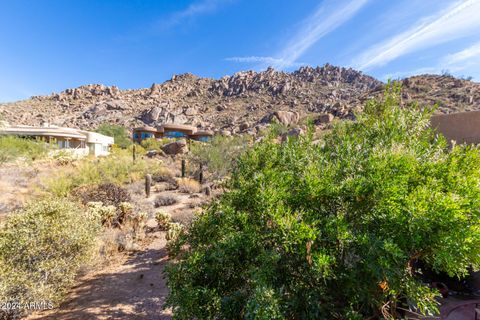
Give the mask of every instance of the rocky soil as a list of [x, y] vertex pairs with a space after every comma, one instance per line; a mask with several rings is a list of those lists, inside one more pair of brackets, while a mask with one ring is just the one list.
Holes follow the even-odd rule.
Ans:
[[[38, 125], [44, 121], [57, 125], [94, 129], [102, 123], [118, 124], [129, 128], [145, 124], [154, 126], [163, 123], [190, 124], [199, 127], [233, 133], [240, 132], [255, 133], [275, 111], [287, 111], [296, 113], [297, 121], [301, 121], [308, 115], [328, 114], [338, 118], [353, 118], [356, 111], [361, 111], [364, 101], [380, 94], [385, 84], [356, 70], [327, 65], [318, 68], [304, 67], [290, 73], [276, 71], [270, 68], [262, 72], [247, 71], [217, 79], [201, 78], [191, 74], [175, 75], [169, 80], [161, 84], [153, 84], [150, 88], [133, 90], [121, 90], [115, 86], [110, 87], [97, 84], [87, 85], [46, 96], [36, 96], [26, 100], [0, 105], [0, 114], [4, 119], [12, 124]], [[480, 83], [447, 76], [424, 75], [403, 79], [404, 87], [403, 97], [405, 102], [416, 101], [422, 104], [440, 104], [438, 112], [447, 113], [480, 108]]]

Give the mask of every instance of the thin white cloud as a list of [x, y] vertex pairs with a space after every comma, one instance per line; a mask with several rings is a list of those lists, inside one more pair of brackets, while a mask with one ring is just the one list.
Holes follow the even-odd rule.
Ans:
[[157, 21], [156, 25], [156, 29], [167, 29], [179, 24], [187, 20], [192, 19], [197, 16], [210, 13], [216, 11], [221, 5], [234, 1], [232, 0], [201, 0], [203, 1], [198, 1], [191, 4], [183, 10], [172, 13], [172, 14], [164, 19]]
[[338, 1], [328, 0], [318, 7], [314, 13], [301, 22], [299, 30], [286, 43], [286, 44], [275, 57], [240, 57], [226, 58], [230, 61], [243, 62], [258, 62], [263, 63], [263, 67], [272, 66], [278, 69], [284, 69], [302, 64], [297, 61], [303, 54], [322, 38], [349, 20], [363, 7], [371, 0], [347, 0]]
[[354, 67], [361, 70], [367, 70], [375, 67], [384, 65], [393, 60], [399, 57], [409, 53], [477, 33], [480, 27], [480, 20], [479, 16], [480, 8], [480, 0], [464, 0], [462, 1], [457, 1], [444, 10], [437, 14], [421, 20], [416, 26], [366, 50], [355, 59], [353, 63]]
[[463, 64], [473, 62], [480, 64], [480, 42], [478, 42], [463, 50], [446, 56], [442, 59], [442, 63], [446, 65], [451, 66], [461, 63]]
[[367, 4], [369, 0], [352, 0], [347, 2], [343, 1], [328, 1], [320, 6], [316, 11], [303, 22], [300, 29], [286, 45], [278, 56], [282, 62], [275, 67], [282, 69], [295, 62], [300, 57], [310, 48], [322, 38], [352, 18], [361, 8]]
[[[410, 76], [425, 74], [433, 74], [450, 73], [459, 76], [472, 76], [474, 80], [478, 80], [480, 75], [480, 42], [478, 42], [460, 51], [445, 55], [438, 60], [434, 66], [430, 67], [424, 67], [414, 70], [391, 73], [387, 74], [382, 77], [382, 80], [404, 78]], [[461, 74], [467, 72], [470, 74]]]

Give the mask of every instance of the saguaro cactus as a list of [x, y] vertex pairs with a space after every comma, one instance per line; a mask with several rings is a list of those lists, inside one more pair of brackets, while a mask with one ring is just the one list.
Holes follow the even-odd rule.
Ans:
[[151, 174], [146, 174], [145, 179], [145, 189], [146, 197], [149, 198], [150, 196], [151, 186], [152, 182], [152, 178]]
[[182, 159], [181, 164], [181, 174], [182, 178], [185, 178], [186, 174], [186, 160], [184, 159]]
[[201, 185], [203, 182], [203, 165], [204, 164], [200, 163], [199, 168], [199, 181]]

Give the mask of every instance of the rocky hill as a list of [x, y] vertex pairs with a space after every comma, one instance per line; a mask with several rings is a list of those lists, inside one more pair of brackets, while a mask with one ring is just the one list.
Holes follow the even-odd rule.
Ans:
[[[145, 124], [153, 126], [162, 123], [192, 124], [199, 127], [220, 130], [254, 132], [256, 127], [274, 111], [289, 111], [296, 114], [296, 118], [327, 113], [340, 118], [353, 118], [354, 111], [361, 111], [364, 100], [381, 94], [384, 84], [376, 79], [354, 70], [328, 65], [321, 67], [303, 67], [291, 73], [276, 71], [270, 68], [262, 72], [247, 71], [217, 79], [201, 78], [190, 74], [176, 75], [162, 84], [153, 84], [150, 88], [133, 90], [121, 90], [114, 86], [110, 87], [96, 84], [83, 86], [47, 96], [35, 96], [30, 99], [6, 104], [0, 104], [0, 113], [5, 120], [13, 124], [37, 125], [45, 121], [57, 125], [93, 129], [106, 122], [130, 127]], [[414, 101], [429, 104], [439, 103], [439, 112], [447, 113], [456, 111], [480, 109], [480, 84], [447, 76], [436, 76], [426, 75], [404, 79], [403, 101]]]

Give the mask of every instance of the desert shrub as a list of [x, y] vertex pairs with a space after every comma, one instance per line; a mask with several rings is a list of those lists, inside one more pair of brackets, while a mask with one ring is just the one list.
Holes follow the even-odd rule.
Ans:
[[251, 139], [246, 135], [227, 137], [219, 136], [215, 136], [209, 143], [192, 143], [190, 146], [190, 151], [189, 156], [193, 163], [203, 164], [208, 171], [212, 174], [213, 178], [221, 178], [229, 174], [233, 169], [238, 158], [248, 147]]
[[52, 158], [55, 160], [58, 165], [63, 166], [69, 165], [73, 163], [76, 159], [76, 157], [71, 153], [66, 150], [56, 150], [53, 154]]
[[161, 166], [152, 172], [152, 180], [156, 182], [164, 182], [175, 183], [174, 177], [174, 173], [169, 169], [165, 167]]
[[169, 206], [177, 203], [178, 202], [177, 198], [172, 195], [159, 195], [155, 198], [154, 202], [154, 206], [157, 208], [163, 206]]
[[101, 124], [95, 131], [104, 135], [114, 137], [114, 141], [116, 145], [122, 148], [126, 148], [129, 147], [132, 143], [130, 136], [128, 132], [125, 127], [117, 125], [107, 124]]
[[180, 192], [185, 193], [197, 193], [201, 191], [201, 184], [197, 181], [192, 179], [186, 178], [182, 178], [177, 181], [178, 189]]
[[479, 270], [480, 263], [480, 149], [474, 146], [448, 146], [444, 138], [428, 128], [431, 111], [414, 106], [399, 108], [399, 89], [388, 87], [382, 100], [369, 102], [355, 122], [347, 121], [334, 124], [331, 132], [325, 134], [323, 144], [313, 144], [310, 135], [278, 144], [265, 140], [241, 157], [225, 194], [195, 219], [189, 229], [170, 245], [173, 262], [166, 270], [170, 291], [167, 301], [177, 319], [237, 319], [243, 317], [269, 319], [354, 319], [402, 318], [401, 309], [409, 309], [422, 314], [436, 314], [439, 293], [424, 282], [422, 275], [427, 269], [462, 279], [470, 269]]
[[289, 127], [281, 123], [275, 123], [275, 122], [271, 124], [270, 123], [269, 130], [265, 131], [266, 134], [270, 134], [276, 136], [280, 136], [287, 133], [289, 129]]
[[79, 198], [85, 204], [92, 202], [99, 202], [105, 205], [112, 205], [116, 207], [120, 207], [121, 203], [125, 207], [125, 203], [131, 202], [131, 197], [128, 191], [124, 188], [120, 186], [113, 183], [106, 183], [98, 185], [86, 187], [77, 189], [74, 195]]
[[150, 138], [142, 140], [141, 145], [145, 150], [161, 150], [161, 147], [166, 144], [172, 142], [171, 139], [166, 138], [158, 140], [159, 139], [153, 138]]
[[47, 156], [49, 149], [54, 148], [43, 142], [11, 136], [0, 136], [0, 164], [20, 158], [23, 158], [27, 160], [31, 161], [42, 158]]
[[[0, 229], [0, 301], [5, 302], [9, 301], [14, 302], [25, 303], [34, 301], [39, 302], [44, 301], [56, 304], [60, 301], [72, 284], [76, 273], [81, 265], [89, 260], [94, 251], [97, 235], [100, 229], [100, 224], [96, 216], [81, 209], [79, 205], [65, 200], [43, 200], [30, 204], [20, 211], [9, 215], [6, 222]], [[0, 317], [3, 316], [8, 318], [4, 311], [0, 310]]]
[[172, 218], [170, 214], [165, 212], [158, 212], [155, 217], [156, 220], [158, 225], [161, 230], [167, 230], [168, 228], [169, 223], [171, 222]]
[[127, 150], [119, 149], [115, 149], [109, 156], [95, 159], [89, 158], [85, 158], [77, 162], [75, 168], [69, 168], [70, 170], [59, 171], [57, 175], [44, 181], [47, 191], [61, 197], [68, 196], [75, 188], [88, 185], [109, 183], [122, 184], [143, 179], [146, 173], [152, 172], [159, 165], [154, 161], [139, 158], [133, 163], [131, 154]]

